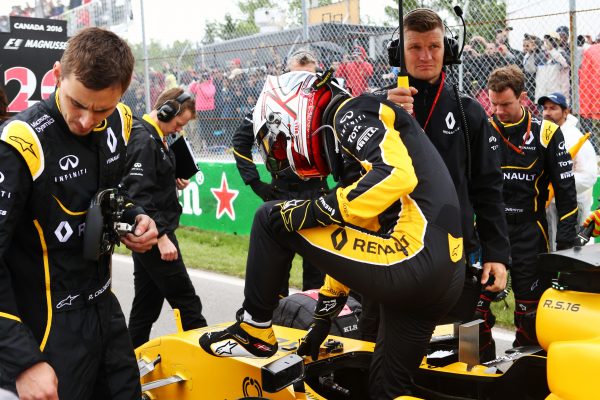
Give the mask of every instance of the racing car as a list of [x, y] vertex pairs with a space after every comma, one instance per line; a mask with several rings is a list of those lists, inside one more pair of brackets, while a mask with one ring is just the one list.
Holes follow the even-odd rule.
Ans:
[[[445, 325], [437, 329], [415, 378], [415, 397], [402, 396], [398, 399], [508, 399], [586, 400], [598, 398], [600, 389], [600, 244], [596, 244], [540, 255], [540, 268], [559, 273], [559, 278], [543, 295], [539, 303], [536, 325], [540, 346], [511, 349], [497, 359], [480, 365], [478, 358], [478, 321], [459, 326]], [[219, 330], [231, 324], [226, 323], [184, 332], [176, 309], [177, 333], [156, 338], [136, 349], [144, 399], [261, 399], [282, 400], [305, 399], [367, 399], [368, 371], [375, 343], [330, 335], [322, 345], [319, 359], [315, 361], [296, 355], [299, 339], [305, 336], [306, 331], [282, 326], [273, 326], [279, 345], [278, 353], [267, 359], [233, 357], [219, 358], [206, 353], [198, 344], [199, 337], [206, 331]]]

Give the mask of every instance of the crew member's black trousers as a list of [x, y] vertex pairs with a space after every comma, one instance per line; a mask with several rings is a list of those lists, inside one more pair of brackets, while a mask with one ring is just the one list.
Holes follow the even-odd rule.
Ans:
[[[350, 227], [331, 226], [308, 229], [295, 233], [274, 232], [269, 224], [268, 215], [273, 203], [266, 203], [257, 210], [252, 227], [246, 273], [244, 309], [258, 320], [269, 320], [278, 303], [278, 291], [288, 263], [297, 252], [312, 264], [341, 282], [360, 293], [364, 293], [382, 305], [381, 339], [376, 344], [370, 377], [370, 393], [373, 400], [392, 399], [402, 394], [410, 393], [412, 373], [418, 368], [437, 322], [455, 303], [462, 287], [464, 275], [462, 248], [456, 263], [451, 260], [448, 233], [432, 223], [428, 223], [423, 247], [419, 249], [407, 248], [408, 256], [397, 246], [398, 238], [379, 236]], [[361, 261], [368, 258], [373, 262]]]
[[182, 258], [177, 239], [174, 233], [168, 233], [169, 238], [177, 248], [178, 258], [174, 261], [162, 261], [158, 245], [153, 246], [151, 250], [145, 253], [133, 253], [134, 267], [134, 282], [135, 294], [129, 321], [129, 330], [134, 347], [136, 348], [148, 341], [152, 325], [159, 317], [164, 300], [168, 301], [171, 307], [179, 309], [184, 330], [188, 330], [207, 326], [206, 321], [202, 314], [202, 305], [200, 299], [196, 294]]
[[115, 295], [110, 293], [97, 303], [83, 308], [53, 314], [50, 334], [43, 352], [58, 377], [58, 395], [61, 400], [109, 399], [118, 400], [141, 399], [141, 392], [139, 371], [123, 314]]

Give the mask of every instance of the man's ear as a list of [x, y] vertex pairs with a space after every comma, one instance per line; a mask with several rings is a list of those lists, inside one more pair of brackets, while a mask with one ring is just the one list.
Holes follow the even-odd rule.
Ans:
[[521, 105], [525, 105], [528, 98], [527, 92], [525, 91], [524, 91], [520, 94], [519, 99], [519, 101]]
[[61, 66], [59, 61], [56, 61], [53, 66], [52, 71], [53, 75], [55, 79], [55, 83], [56, 87], [60, 87], [61, 71]]

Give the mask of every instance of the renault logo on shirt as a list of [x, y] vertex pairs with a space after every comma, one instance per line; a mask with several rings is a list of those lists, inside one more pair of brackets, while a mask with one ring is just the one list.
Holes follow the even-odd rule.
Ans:
[[446, 124], [448, 129], [453, 129], [456, 123], [455, 117], [454, 116], [452, 112], [449, 112], [446, 117], [445, 120]]
[[529, 145], [533, 142], [534, 138], [534, 135], [530, 133], [532, 132], [530, 131], [528, 132], [526, 132], [523, 137], [523, 140], [526, 140], [525, 145]]
[[116, 151], [117, 143], [117, 139], [111, 127], [110, 126], [107, 130], [107, 144], [112, 154]]
[[54, 232], [57, 238], [61, 243], [65, 243], [71, 236], [73, 232], [73, 231], [68, 222], [66, 221], [62, 221], [58, 226]]
[[67, 171], [67, 170], [76, 168], [79, 164], [79, 160], [77, 156], [73, 155], [69, 155], [62, 157], [59, 161], [59, 165], [62, 170]]

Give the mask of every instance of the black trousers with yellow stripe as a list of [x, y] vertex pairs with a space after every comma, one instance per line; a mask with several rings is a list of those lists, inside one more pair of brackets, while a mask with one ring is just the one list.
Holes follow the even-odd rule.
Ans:
[[460, 294], [464, 278], [463, 258], [452, 260], [448, 232], [432, 224], [428, 224], [424, 239], [424, 246], [416, 251], [400, 246], [397, 239], [377, 235], [353, 228], [334, 225], [303, 230], [296, 233], [274, 232], [270, 226], [268, 216], [273, 203], [264, 203], [256, 213], [251, 232], [246, 274], [244, 309], [258, 320], [269, 320], [278, 303], [277, 295], [280, 282], [286, 271], [285, 267], [297, 252], [315, 266], [352, 289], [374, 299], [382, 305], [381, 341], [377, 342], [371, 371], [370, 388], [372, 399], [390, 399], [402, 394], [410, 393], [411, 377], [419, 365], [436, 324], [454, 304]]

